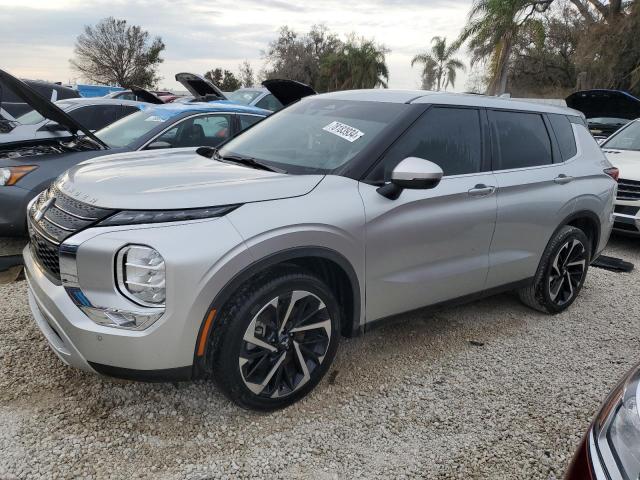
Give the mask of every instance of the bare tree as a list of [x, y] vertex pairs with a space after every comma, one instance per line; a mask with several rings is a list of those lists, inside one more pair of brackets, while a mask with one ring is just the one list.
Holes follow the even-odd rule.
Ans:
[[126, 21], [109, 17], [102, 20], [94, 26], [85, 25], [84, 32], [77, 37], [75, 48], [75, 58], [70, 60], [72, 67], [80, 73], [87, 80], [101, 84], [116, 84], [124, 87], [139, 86], [147, 88], [155, 86], [160, 79], [156, 70], [163, 61], [159, 54], [166, 48], [160, 37], [151, 38], [148, 32], [135, 25], [128, 26]]
[[239, 67], [239, 79], [243, 87], [248, 88], [254, 87], [255, 84], [254, 73], [253, 69], [250, 63], [246, 59]]

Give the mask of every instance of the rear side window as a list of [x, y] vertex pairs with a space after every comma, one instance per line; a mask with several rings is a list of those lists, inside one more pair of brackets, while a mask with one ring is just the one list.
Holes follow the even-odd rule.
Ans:
[[555, 134], [560, 150], [563, 161], [565, 161], [576, 155], [577, 151], [573, 129], [569, 120], [566, 116], [558, 114], [549, 114], [548, 116]]
[[542, 115], [535, 113], [514, 112], [506, 111], [489, 111], [494, 141], [494, 170], [513, 169], [552, 164], [552, 155], [551, 142]]
[[481, 171], [482, 147], [482, 136], [480, 122], [479, 111], [475, 109], [434, 107], [430, 109], [395, 142], [369, 176], [370, 181], [389, 181], [392, 171], [399, 162], [408, 157], [419, 157], [438, 164], [447, 176], [472, 173]]

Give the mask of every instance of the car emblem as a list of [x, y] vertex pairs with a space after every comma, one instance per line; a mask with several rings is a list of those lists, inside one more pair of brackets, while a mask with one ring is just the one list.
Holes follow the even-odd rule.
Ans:
[[33, 217], [36, 222], [39, 222], [44, 216], [47, 211], [54, 203], [56, 199], [52, 197], [47, 200], [38, 208]]

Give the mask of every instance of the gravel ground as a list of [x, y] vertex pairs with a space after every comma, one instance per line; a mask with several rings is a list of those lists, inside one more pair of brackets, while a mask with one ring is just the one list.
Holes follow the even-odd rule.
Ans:
[[[640, 270], [625, 275], [592, 268], [580, 298], [569, 311], [552, 318], [529, 310], [508, 294], [433, 314], [412, 314], [360, 338], [343, 341], [332, 372], [307, 399], [283, 411], [265, 416], [237, 409], [208, 383], [142, 384], [101, 378], [65, 367], [49, 349], [30, 318], [24, 281], [0, 287], [0, 478], [265, 478], [310, 478], [319, 479], [366, 478], [546, 479], [561, 478], [579, 441], [610, 388], [640, 357]], [[640, 264], [640, 240], [614, 238], [606, 253]]]

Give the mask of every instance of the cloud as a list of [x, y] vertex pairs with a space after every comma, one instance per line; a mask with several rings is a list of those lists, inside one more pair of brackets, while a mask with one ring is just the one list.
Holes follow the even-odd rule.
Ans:
[[[285, 24], [298, 31], [305, 32], [314, 24], [324, 23], [331, 31], [343, 36], [352, 33], [374, 39], [391, 50], [387, 57], [391, 75], [390, 86], [394, 88], [415, 88], [419, 83], [419, 70], [410, 68], [409, 61], [414, 54], [429, 48], [431, 38], [436, 35], [446, 36], [453, 41], [464, 24], [472, 0], [376, 0], [364, 1], [322, 0], [294, 4], [284, 0], [218, 0], [214, 2], [203, 2], [199, 0], [61, 0], [50, 2], [23, 0], [19, 7], [14, 1], [0, 0], [0, 22], [3, 40], [0, 44], [1, 67], [21, 76], [67, 81], [76, 77], [67, 60], [72, 57], [75, 39], [86, 24], [94, 24], [104, 17], [113, 16], [144, 27], [153, 36], [161, 36], [167, 47], [160, 71], [164, 87], [177, 88], [172, 76], [178, 71], [202, 72], [216, 66], [235, 70], [244, 59], [248, 59], [258, 71], [262, 65], [261, 53], [276, 36], [279, 27]], [[465, 78], [462, 73], [457, 81], [458, 89], [464, 89]], [[460, 57], [467, 59], [462, 51]]]

